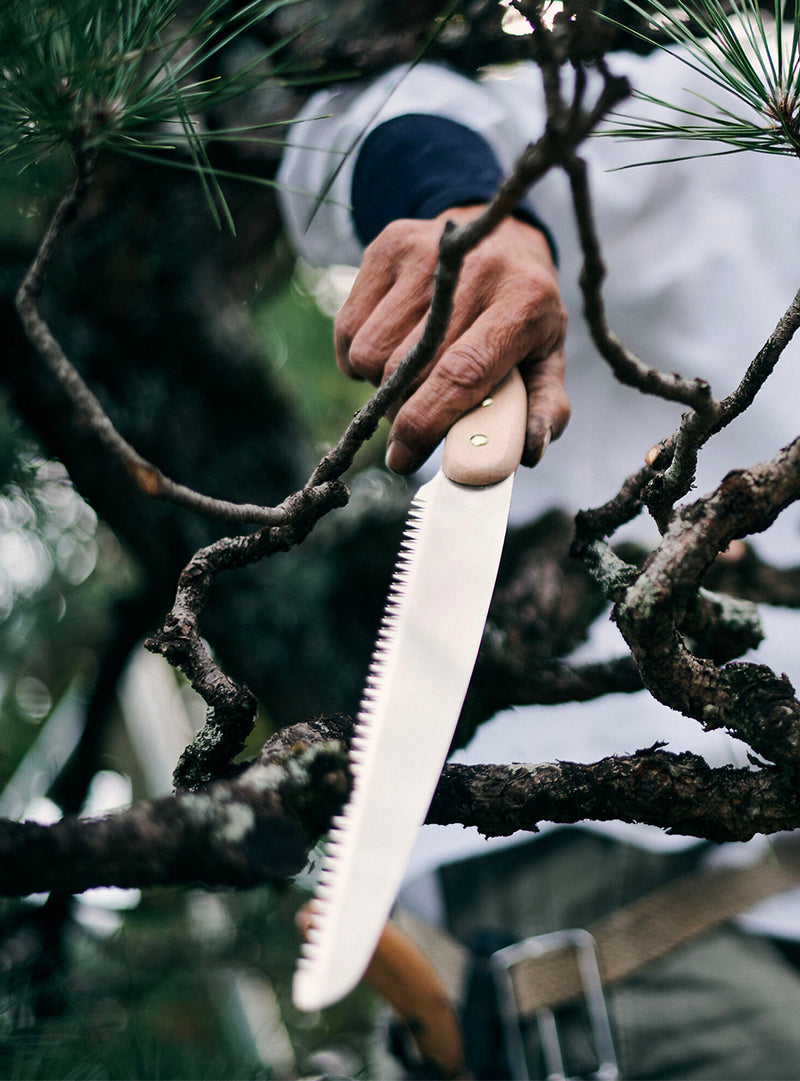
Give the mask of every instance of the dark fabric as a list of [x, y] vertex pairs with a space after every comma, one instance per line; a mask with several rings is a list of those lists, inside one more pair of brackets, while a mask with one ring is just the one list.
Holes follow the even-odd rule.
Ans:
[[[356, 160], [351, 192], [355, 233], [366, 246], [392, 221], [403, 218], [430, 219], [452, 206], [487, 202], [494, 196], [503, 178], [503, 172], [490, 145], [482, 136], [451, 120], [428, 114], [408, 114], [387, 121], [374, 129], [363, 142]], [[540, 229], [547, 238], [555, 261], [557, 257], [555, 245], [545, 225], [528, 202], [522, 201], [514, 214]]]
[[[605, 993], [622, 1078], [631, 1081], [800, 1081], [800, 973], [770, 941], [727, 925], [679, 948]], [[477, 954], [488, 952], [481, 944], [514, 940], [588, 924], [679, 877], [698, 869], [708, 845], [697, 845], [677, 854], [651, 853], [580, 829], [569, 829], [494, 854], [450, 864], [439, 870], [449, 929], [465, 943], [477, 945]], [[555, 1011], [568, 1076], [587, 1077], [597, 1065], [585, 1009], [580, 1003]], [[469, 1037], [483, 1056], [497, 1044], [496, 1005], [479, 970], [486, 965], [479, 957], [467, 997]], [[535, 1023], [524, 1031], [532, 1079], [543, 1076], [543, 1059]], [[476, 1080], [510, 1077], [502, 1056], [489, 1054], [475, 1069]], [[475, 999], [476, 989], [484, 996], [479, 1004]]]
[[509, 1069], [497, 1001], [494, 980], [489, 964], [491, 954], [513, 943], [514, 939], [510, 935], [489, 931], [478, 935], [469, 943], [472, 956], [472, 965], [468, 980], [461, 1011], [461, 1018], [466, 1060], [474, 1077], [479, 1078], [483, 1081], [494, 1081], [509, 1077]]

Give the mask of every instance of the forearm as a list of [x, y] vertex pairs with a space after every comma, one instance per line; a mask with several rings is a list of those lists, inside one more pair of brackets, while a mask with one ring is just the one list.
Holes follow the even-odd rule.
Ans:
[[[537, 80], [522, 66], [513, 81], [522, 83], [517, 94], [511, 94], [509, 82], [480, 83], [438, 65], [420, 64], [410, 70], [406, 67], [395, 69], [366, 85], [354, 84], [312, 96], [291, 130], [278, 179], [281, 184], [280, 199], [287, 228], [297, 252], [310, 262], [325, 265], [333, 262], [360, 265], [365, 245], [377, 234], [373, 224], [405, 217], [433, 217], [447, 207], [486, 202], [539, 124], [541, 109], [536, 97]], [[519, 214], [535, 221], [535, 210], [529, 203]]]

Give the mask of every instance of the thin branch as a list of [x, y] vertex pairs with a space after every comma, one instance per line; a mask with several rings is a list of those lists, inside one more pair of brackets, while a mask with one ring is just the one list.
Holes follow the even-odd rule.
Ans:
[[613, 615], [634, 656], [646, 686], [657, 699], [711, 728], [725, 727], [739, 735], [761, 755], [788, 768], [800, 769], [800, 707], [789, 684], [762, 665], [729, 665], [721, 669], [708, 660], [694, 656], [684, 644], [681, 624], [707, 570], [731, 541], [768, 528], [783, 509], [800, 497], [800, 438], [768, 462], [729, 473], [713, 494], [676, 512], [666, 533], [638, 576], [617, 603]]
[[765, 344], [754, 359], [737, 388], [722, 401], [722, 410], [719, 419], [710, 434], [716, 434], [744, 412], [753, 402], [757, 394], [773, 371], [778, 361], [800, 326], [800, 290], [798, 292]]
[[612, 536], [619, 528], [633, 520], [640, 514], [643, 507], [642, 492], [646, 484], [655, 474], [652, 466], [646, 465], [627, 478], [617, 494], [610, 500], [599, 507], [580, 511], [576, 516], [576, 535], [572, 553], [578, 558], [583, 558], [585, 546]]
[[687, 379], [676, 373], [664, 373], [646, 364], [622, 343], [610, 329], [607, 320], [602, 292], [606, 271], [597, 234], [586, 165], [584, 161], [573, 154], [565, 154], [562, 164], [569, 177], [574, 208], [584, 260], [580, 281], [583, 297], [585, 318], [593, 340], [600, 353], [609, 364], [619, 381], [642, 392], [689, 406], [709, 425], [719, 416], [721, 406], [714, 398], [707, 382], [700, 379]]
[[215, 499], [173, 481], [139, 453], [119, 432], [95, 395], [66, 355], [41, 314], [38, 304], [46, 274], [65, 230], [76, 215], [85, 198], [92, 177], [93, 155], [79, 149], [76, 153], [76, 176], [57, 206], [16, 295], [16, 306], [28, 339], [46, 363], [68, 397], [79, 418], [120, 462], [139, 489], [148, 496], [167, 500], [205, 515], [239, 523], [279, 524], [285, 517], [284, 507], [270, 508]]
[[605, 661], [576, 664], [561, 660], [531, 664], [522, 671], [513, 671], [506, 667], [502, 669], [502, 683], [498, 688], [498, 704], [495, 712], [505, 708], [534, 705], [548, 705], [592, 701], [610, 694], [631, 694], [642, 690], [643, 683], [631, 656], [621, 656]]
[[694, 481], [698, 453], [709, 439], [731, 423], [750, 406], [772, 372], [785, 349], [800, 326], [800, 292], [798, 292], [765, 344], [751, 363], [737, 388], [720, 403], [718, 416], [713, 418], [691, 413], [685, 415], [677, 432], [661, 448], [660, 460], [668, 457], [669, 464], [651, 479], [644, 493], [644, 499], [655, 520], [664, 528], [675, 503], [689, 492]]
[[572, 553], [579, 558], [588, 557], [593, 542], [610, 537], [622, 526], [637, 517], [646, 503], [656, 519], [664, 528], [675, 502], [687, 494], [693, 481], [696, 455], [702, 445], [743, 413], [752, 403], [800, 326], [800, 292], [798, 292], [766, 342], [752, 362], [737, 388], [720, 403], [719, 415], [714, 423], [701, 430], [701, 438], [691, 445], [685, 438], [686, 430], [682, 427], [655, 447], [648, 456], [648, 464], [627, 478], [617, 495], [601, 507], [579, 512], [576, 518], [576, 539]]

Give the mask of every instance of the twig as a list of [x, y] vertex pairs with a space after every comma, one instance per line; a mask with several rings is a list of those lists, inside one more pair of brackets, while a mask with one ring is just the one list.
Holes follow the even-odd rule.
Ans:
[[676, 373], [664, 373], [646, 364], [622, 343], [608, 326], [602, 294], [602, 287], [606, 274], [595, 224], [587, 172], [585, 162], [573, 154], [564, 154], [563, 166], [569, 177], [574, 208], [584, 259], [580, 280], [584, 304], [584, 314], [595, 345], [621, 382], [642, 392], [687, 405], [696, 411], [710, 425], [719, 415], [720, 405], [713, 397], [708, 383], [700, 379], [687, 379]]
[[682, 622], [697, 593], [701, 580], [719, 553], [735, 539], [766, 529], [784, 508], [800, 497], [800, 438], [768, 462], [729, 473], [713, 494], [676, 512], [661, 542], [616, 606], [613, 615], [635, 658], [645, 684], [658, 700], [700, 721], [707, 728], [725, 727], [738, 734], [761, 755], [794, 770], [800, 768], [800, 707], [789, 684], [761, 665], [729, 665], [721, 669], [708, 660], [694, 656], [686, 646], [681, 632]]
[[498, 688], [497, 713], [502, 709], [531, 705], [548, 705], [596, 700], [610, 694], [629, 694], [641, 691], [643, 684], [631, 656], [621, 656], [607, 661], [582, 663], [578, 664], [560, 660], [530, 664], [521, 672], [502, 670], [502, 683]]
[[718, 416], [710, 423], [698, 414], [688, 414], [677, 431], [660, 443], [648, 457], [650, 463], [627, 478], [618, 494], [602, 507], [579, 512], [576, 519], [576, 541], [572, 552], [581, 559], [592, 541], [610, 537], [619, 528], [637, 516], [646, 504], [663, 531], [676, 501], [688, 493], [693, 483], [697, 454], [705, 443], [749, 408], [775, 367], [783, 352], [800, 326], [800, 292], [798, 292], [767, 341], [752, 362], [737, 388], [719, 403]]
[[800, 290], [798, 292], [765, 344], [754, 359], [737, 388], [723, 400], [721, 414], [710, 434], [715, 434], [743, 413], [753, 402], [757, 394], [773, 371], [778, 361], [800, 326]]
[[92, 177], [94, 155], [79, 149], [76, 153], [76, 177], [57, 205], [31, 263], [16, 293], [16, 306], [28, 339], [46, 363], [66, 394], [80, 419], [121, 463], [139, 489], [150, 497], [164, 499], [207, 516], [240, 523], [280, 524], [285, 518], [285, 507], [272, 508], [215, 499], [173, 481], [139, 453], [118, 431], [99, 401], [65, 353], [41, 314], [38, 304], [45, 277], [64, 232], [76, 215], [86, 196]]
[[585, 95], [586, 82], [582, 64], [577, 63], [572, 101], [567, 100], [562, 87], [561, 69], [566, 59], [580, 55], [583, 23], [597, 18], [587, 5], [581, 7], [580, 16], [557, 31], [549, 32], [543, 23], [539, 6], [526, 0], [515, 0], [514, 5], [528, 18], [534, 30], [547, 110], [547, 132], [552, 160], [564, 169], [569, 179], [575, 216], [584, 260], [580, 278], [585, 316], [590, 333], [599, 351], [620, 381], [641, 391], [690, 406], [710, 422], [718, 415], [719, 409], [706, 382], [698, 379], [686, 379], [674, 373], [663, 373], [644, 363], [618, 339], [608, 325], [602, 291], [606, 273], [595, 223], [586, 164], [575, 152], [578, 145], [631, 90], [628, 80], [611, 73], [603, 59], [598, 59], [596, 65], [602, 77], [602, 89], [588, 109], [580, 107]]
[[772, 372], [785, 349], [800, 326], [800, 292], [798, 292], [765, 344], [751, 363], [737, 388], [719, 404], [717, 417], [695, 413], [685, 415], [677, 432], [662, 447], [661, 457], [670, 463], [652, 478], [643, 493], [644, 500], [654, 518], [663, 530], [675, 503], [689, 492], [694, 481], [698, 453], [708, 440], [731, 423], [750, 406]]
[[583, 559], [585, 546], [610, 537], [620, 528], [637, 517], [643, 508], [642, 493], [645, 484], [654, 476], [653, 467], [647, 465], [627, 478], [618, 492], [611, 500], [597, 508], [580, 511], [576, 517], [576, 535], [571, 554]]

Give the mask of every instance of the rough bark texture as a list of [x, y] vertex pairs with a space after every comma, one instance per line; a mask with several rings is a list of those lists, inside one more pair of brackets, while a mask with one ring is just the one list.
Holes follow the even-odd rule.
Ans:
[[[297, 873], [303, 866], [307, 851], [341, 807], [349, 790], [347, 750], [353, 722], [345, 716], [330, 716], [280, 732], [235, 779], [214, 783], [201, 792], [185, 792], [98, 819], [67, 818], [52, 826], [0, 821], [0, 896], [16, 896], [53, 889], [76, 893], [97, 885], [138, 886], [191, 884], [247, 886]], [[543, 822], [571, 823], [587, 819], [650, 823], [671, 832], [718, 841], [748, 840], [757, 832], [768, 834], [796, 828], [800, 820], [797, 775], [768, 765], [758, 769], [710, 768], [698, 755], [669, 753], [657, 746], [588, 764], [568, 762], [445, 767], [427, 817], [428, 823], [473, 825], [486, 836], [507, 836], [521, 829], [535, 832]]]
[[184, 793], [151, 802], [139, 802], [127, 811], [97, 819], [66, 818], [54, 826], [8, 822], [0, 822], [0, 893], [12, 897], [54, 888], [63, 893], [80, 892], [95, 885], [146, 886], [197, 883], [208, 885], [248, 886], [297, 873], [304, 866], [309, 835], [319, 831], [329, 814], [341, 804], [344, 792], [341, 748], [323, 740], [309, 750], [303, 740], [304, 728], [298, 725], [289, 741], [284, 737], [232, 781], [210, 786], [202, 793]]

